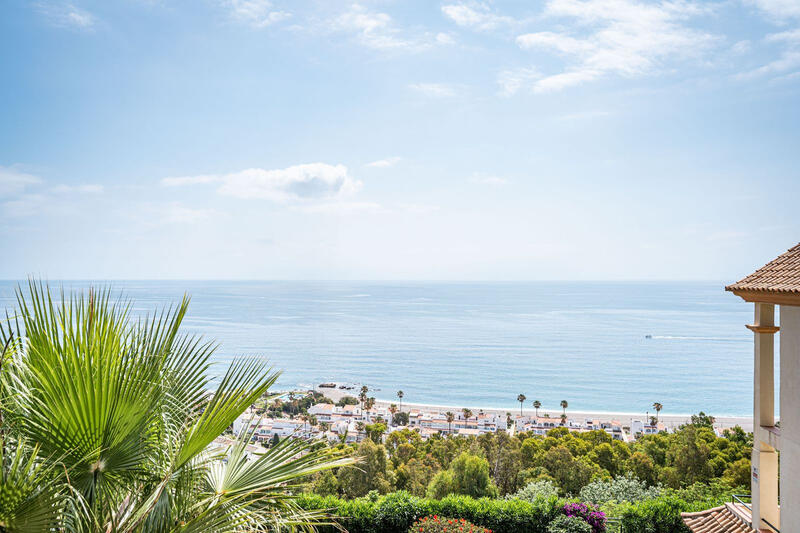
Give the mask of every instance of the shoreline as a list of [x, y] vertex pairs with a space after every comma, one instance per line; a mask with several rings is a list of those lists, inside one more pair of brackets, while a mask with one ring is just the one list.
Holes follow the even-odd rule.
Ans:
[[[427, 411], [459, 413], [465, 406], [477, 414], [480, 410], [486, 413], [497, 413], [501, 414], [510, 413], [514, 416], [519, 414], [519, 405], [508, 408], [445, 405], [402, 401], [405, 412], [407, 407]], [[644, 420], [647, 413], [627, 412], [614, 412], [595, 410], [573, 410], [567, 407], [567, 416], [573, 419], [593, 418], [602, 421], [616, 420], [629, 427], [632, 420]], [[746, 416], [714, 416], [715, 420], [714, 427], [721, 429], [733, 428], [738, 425], [746, 432], [753, 432], [753, 422], [752, 415]], [[661, 412], [658, 417], [659, 421], [669, 428], [673, 429], [690, 421], [692, 414], [673, 414]], [[316, 385], [313, 390], [321, 393], [335, 402], [345, 395], [358, 397], [358, 391], [323, 387]], [[539, 408], [539, 416], [547, 414], [554, 418], [560, 418], [562, 411], [558, 409], [545, 409]], [[376, 397], [376, 406], [385, 408], [392, 404], [399, 405], [399, 399], [387, 400]], [[526, 406], [522, 410], [524, 416], [531, 416], [535, 415], [535, 410]], [[649, 416], [655, 416], [655, 412], [651, 412]]]

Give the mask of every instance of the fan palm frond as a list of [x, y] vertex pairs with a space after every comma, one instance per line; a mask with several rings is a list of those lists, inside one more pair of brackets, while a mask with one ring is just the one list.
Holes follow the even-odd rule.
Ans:
[[[31, 532], [40, 526], [74, 532], [161, 533], [204, 531], [233, 532], [308, 528], [313, 524], [328, 521], [323, 513], [302, 511], [296, 503], [296, 487], [314, 472], [347, 464], [350, 460], [335, 452], [295, 439], [287, 439], [263, 453], [251, 454], [247, 446], [253, 435], [245, 431], [230, 449], [214, 453], [208, 448], [254, 401], [266, 396], [280, 374], [258, 359], [236, 359], [212, 392], [208, 377], [215, 344], [180, 331], [190, 300], [185, 296], [178, 305], [138, 320], [131, 319], [132, 302], [113, 297], [110, 288], [54, 297], [47, 285], [31, 280], [27, 292], [17, 291], [17, 313], [0, 322], [0, 339], [5, 347], [0, 358], [0, 448], [4, 475], [0, 489], [0, 530]], [[13, 454], [5, 452], [12, 440], [16, 446]], [[23, 512], [16, 509], [26, 501]]]
[[0, 529], [9, 533], [37, 533], [48, 530], [55, 525], [59, 514], [63, 496], [51, 487], [58, 486], [59, 473], [53, 463], [49, 463], [39, 456], [38, 446], [30, 447], [23, 439], [12, 443], [4, 442], [2, 461], [0, 465]]

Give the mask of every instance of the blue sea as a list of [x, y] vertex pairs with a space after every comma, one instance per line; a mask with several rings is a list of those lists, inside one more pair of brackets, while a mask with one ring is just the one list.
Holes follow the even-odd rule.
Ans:
[[[752, 306], [723, 291], [723, 283], [691, 282], [510, 282], [506, 283], [410, 282], [118, 281], [109, 283], [135, 302], [134, 313], [146, 314], [180, 299], [185, 292], [192, 298], [185, 329], [219, 341], [214, 372], [222, 373], [226, 363], [240, 355], [264, 357], [283, 372], [279, 382], [283, 388], [332, 381], [367, 384], [379, 399], [393, 399], [400, 388], [407, 402], [458, 406], [515, 408], [518, 393], [540, 400], [545, 408], [558, 409], [560, 400], [567, 400], [571, 410], [644, 413], [657, 401], [664, 405], [663, 414], [705, 413], [749, 416], [752, 411], [752, 334], [743, 327], [752, 320]], [[15, 282], [1, 281], [0, 308], [13, 307]], [[63, 283], [69, 289], [86, 288], [90, 283], [73, 281]]]

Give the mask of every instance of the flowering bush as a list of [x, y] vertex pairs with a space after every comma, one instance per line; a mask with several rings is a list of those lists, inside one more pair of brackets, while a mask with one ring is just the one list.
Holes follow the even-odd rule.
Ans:
[[415, 522], [410, 528], [408, 533], [441, 533], [445, 532], [452, 533], [493, 533], [490, 529], [475, 525], [463, 519], [459, 519], [440, 517], [437, 515], [432, 515], [423, 518]]
[[593, 504], [578, 502], [576, 503], [569, 503], [564, 506], [563, 510], [565, 515], [569, 517], [576, 517], [581, 519], [590, 525], [593, 533], [604, 533], [606, 530], [606, 514], [599, 510], [599, 507]]

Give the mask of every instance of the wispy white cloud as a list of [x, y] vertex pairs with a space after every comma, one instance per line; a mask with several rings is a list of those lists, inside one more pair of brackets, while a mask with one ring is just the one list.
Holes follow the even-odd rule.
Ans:
[[[550, 51], [564, 58], [564, 71], [535, 78], [529, 86], [535, 92], [550, 92], [596, 80], [609, 75], [633, 77], [656, 73], [666, 69], [669, 62], [699, 58], [720, 40], [716, 35], [693, 28], [687, 23], [690, 19], [710, 13], [711, 7], [686, 1], [674, 2], [645, 3], [637, 0], [548, 0], [544, 13], [547, 18], [572, 20], [574, 31], [547, 31], [524, 34], [517, 37], [516, 42], [521, 49]], [[506, 93], [513, 92], [515, 84], [498, 80]]]
[[443, 98], [452, 97], [456, 95], [456, 91], [452, 85], [437, 83], [415, 83], [409, 85], [409, 88], [428, 97]]
[[800, 44], [800, 28], [781, 32], [768, 35], [765, 39], [768, 42], [789, 43], [795, 45]]
[[95, 27], [97, 20], [93, 14], [68, 2], [54, 1], [41, 1], [34, 4], [37, 10], [47, 21], [51, 25], [56, 27], [90, 31]]
[[219, 190], [221, 194], [244, 198], [261, 198], [281, 202], [297, 200], [317, 200], [334, 198], [353, 194], [361, 187], [361, 183], [353, 178], [344, 165], [331, 165], [323, 163], [314, 163], [292, 166], [284, 169], [270, 170], [254, 168], [223, 176], [223, 183]]
[[767, 35], [764, 40], [767, 44], [774, 44], [780, 46], [780, 51], [778, 57], [759, 67], [738, 74], [736, 78], [743, 80], [753, 79], [768, 76], [777, 76], [782, 78], [786, 78], [789, 72], [800, 68], [800, 28]]
[[564, 34], [545, 31], [544, 32], [532, 33], [519, 36], [516, 40], [517, 44], [523, 49], [542, 48], [550, 48], [558, 52], [566, 54], [581, 54], [590, 53], [596, 49], [596, 44], [586, 39], [576, 38]]
[[24, 194], [7, 201], [2, 204], [2, 211], [5, 217], [9, 217], [13, 218], [33, 216], [39, 214], [47, 212], [46, 208], [48, 203], [49, 197], [43, 194], [36, 193]]
[[445, 45], [452, 45], [456, 43], [456, 39], [452, 34], [444, 32], [440, 32], [435, 35], [435, 40], [438, 44]]
[[332, 19], [326, 22], [327, 29], [346, 34], [352, 35], [357, 42], [369, 48], [385, 51], [395, 51], [418, 52], [430, 49], [435, 46], [453, 44], [455, 41], [451, 34], [442, 32], [435, 33], [404, 28], [398, 26], [392, 16], [384, 12], [373, 11], [357, 3], [351, 5], [348, 9]]
[[800, 68], [800, 50], [794, 49], [790, 49], [781, 53], [780, 57], [754, 69], [741, 73], [736, 76], [739, 79], [747, 80], [769, 75], [782, 74], [794, 69]]
[[6, 217], [19, 217], [32, 216], [38, 214], [62, 214], [74, 211], [76, 202], [80, 202], [80, 197], [89, 194], [98, 194], [103, 192], [103, 186], [95, 184], [84, 184], [48, 186], [42, 178], [23, 171], [17, 166], [6, 167], [0, 166], [0, 198], [6, 199], [0, 206], [0, 210]]
[[[324, 163], [311, 163], [270, 170], [255, 168], [225, 174], [173, 177], [161, 179], [162, 186], [177, 187], [205, 184], [217, 184], [215, 191], [219, 195], [245, 199], [265, 199], [283, 205], [292, 210], [312, 214], [335, 215], [372, 214], [386, 211], [380, 204], [353, 198], [362, 186], [361, 182], [353, 177], [345, 165], [332, 165]], [[171, 204], [168, 221], [179, 222], [188, 222], [210, 217], [216, 213], [188, 208], [180, 204]], [[372, 162], [367, 166], [386, 167], [396, 163], [401, 158], [388, 158]]]
[[555, 92], [563, 89], [581, 84], [598, 79], [604, 73], [596, 69], [587, 68], [581, 69], [577, 69], [543, 77], [535, 82], [532, 88], [535, 93]]
[[514, 18], [495, 13], [486, 2], [474, 1], [462, 2], [443, 5], [441, 9], [443, 14], [459, 26], [476, 30], [483, 31], [493, 30], [503, 26], [513, 26], [516, 22]]
[[365, 165], [367, 167], [380, 168], [384, 168], [393, 166], [402, 160], [402, 158], [398, 156], [393, 156], [395, 157], [390, 157], [370, 162]]
[[752, 48], [752, 42], [749, 40], [743, 40], [735, 42], [731, 48], [731, 51], [733, 54], [740, 55], [750, 52]]
[[756, 6], [760, 10], [769, 18], [773, 21], [779, 23], [785, 23], [788, 18], [800, 18], [800, 1], [796, 0], [745, 0], [745, 3]]
[[532, 85], [533, 81], [540, 79], [543, 76], [534, 68], [523, 67], [517, 69], [505, 70], [499, 73], [497, 80], [499, 87], [499, 95], [507, 97], [512, 96], [524, 87]]
[[281, 203], [296, 201], [329, 200], [349, 196], [359, 190], [362, 184], [350, 175], [345, 165], [332, 165], [324, 163], [311, 163], [270, 170], [258, 168], [253, 168], [231, 173], [215, 175], [205, 175], [165, 178], [161, 180], [161, 185], [172, 187], [211, 183], [219, 183], [218, 194], [248, 199], [266, 199]]
[[781, 82], [791, 82], [795, 80], [800, 79], [800, 70], [796, 71], [788, 74], [777, 76], [770, 81], [774, 83]]
[[353, 5], [350, 10], [338, 16], [334, 23], [341, 29], [355, 32], [363, 43], [374, 48], [390, 48], [403, 46], [407, 43], [397, 36], [397, 30], [391, 27], [392, 19], [387, 13], [370, 13], [363, 7], [359, 5]]
[[274, 9], [272, 2], [269, 0], [222, 0], [223, 7], [229, 9], [232, 17], [239, 22], [244, 23], [258, 29], [267, 27], [291, 17], [291, 14], [285, 11]]
[[6, 197], [22, 193], [28, 188], [42, 183], [41, 178], [22, 171], [17, 167], [13, 166], [9, 167], [0, 166], [0, 197]]

